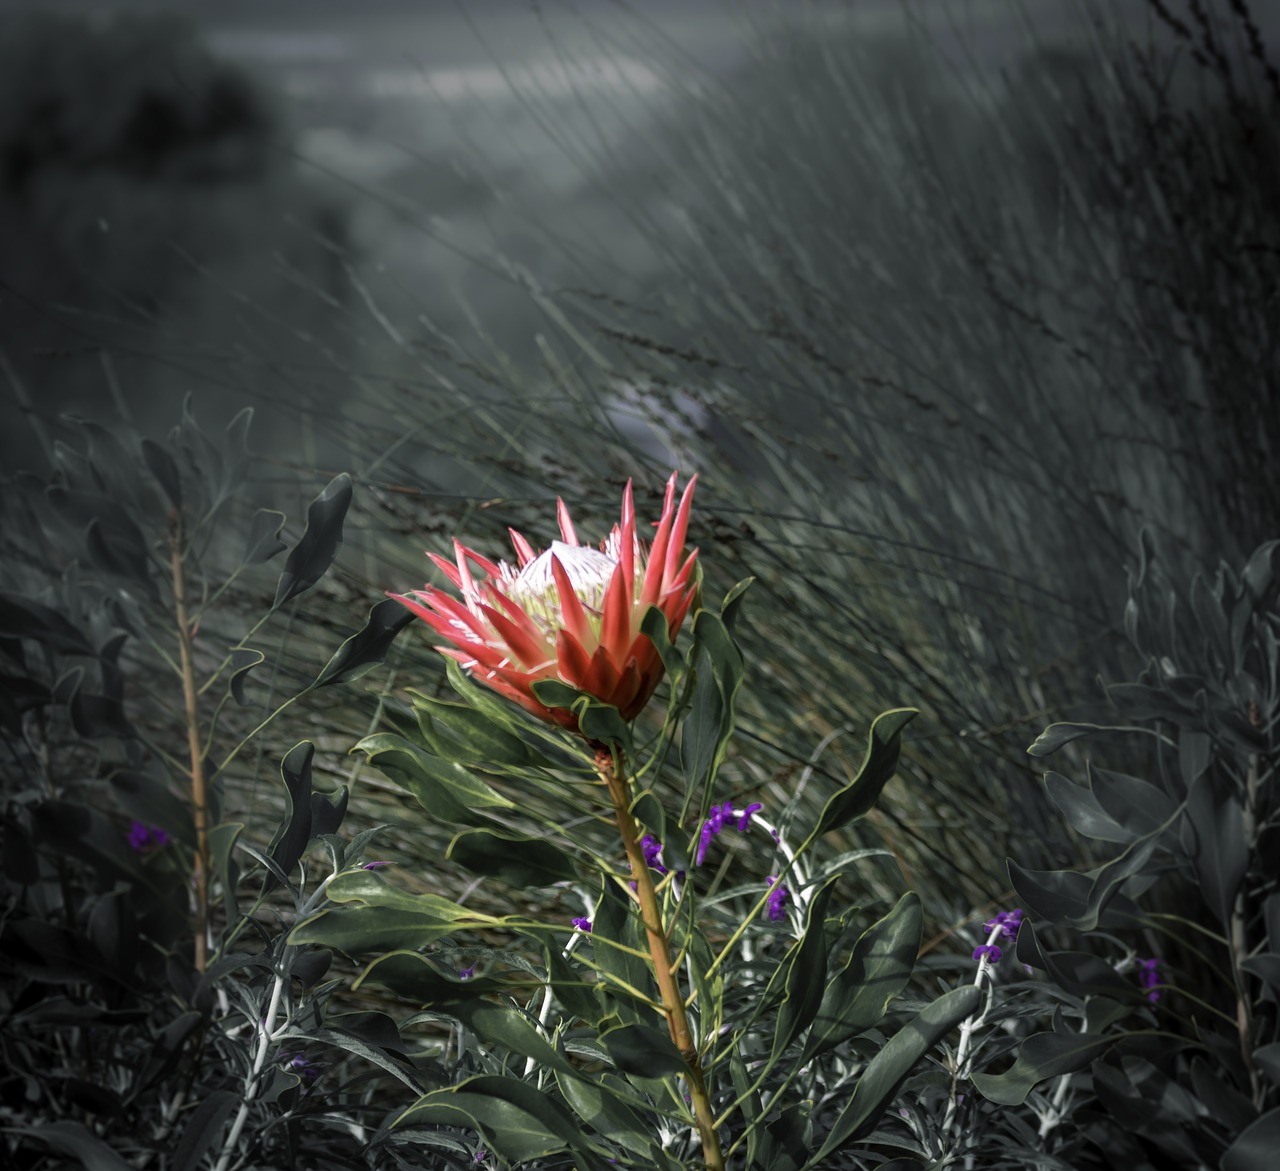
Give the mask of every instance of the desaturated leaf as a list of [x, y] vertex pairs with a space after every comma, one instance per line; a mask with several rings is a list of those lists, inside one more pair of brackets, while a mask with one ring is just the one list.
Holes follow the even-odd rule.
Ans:
[[276, 510], [259, 509], [254, 515], [251, 521], [244, 554], [242, 556], [242, 564], [247, 566], [266, 562], [287, 548], [287, 543], [280, 539], [280, 533], [286, 520], [285, 514]]
[[1002, 1074], [973, 1073], [972, 1082], [988, 1101], [1007, 1106], [1020, 1106], [1035, 1086], [1048, 1079], [1083, 1069], [1123, 1038], [1124, 1034], [1113, 1034], [1102, 1037], [1076, 1033], [1041, 1032], [1028, 1037], [1021, 1043], [1014, 1065]]
[[848, 1102], [838, 1117], [821, 1148], [804, 1165], [805, 1169], [821, 1167], [826, 1156], [869, 1131], [915, 1067], [936, 1044], [965, 1018], [977, 1010], [982, 998], [981, 991], [969, 985], [948, 992], [926, 1007], [884, 1044], [863, 1071]]
[[374, 605], [364, 627], [345, 641], [330, 659], [316, 680], [314, 686], [319, 687], [341, 682], [353, 681], [383, 662], [397, 635], [414, 620], [415, 615], [394, 599], [388, 598]]
[[282, 572], [272, 609], [277, 609], [285, 602], [313, 586], [331, 566], [343, 541], [343, 523], [352, 498], [353, 486], [349, 475], [341, 473], [331, 481], [309, 506], [307, 523], [301, 538], [291, 553]]
[[[285, 789], [285, 812], [271, 843], [271, 858], [285, 875], [289, 875], [302, 856], [311, 837], [312, 808], [311, 803], [312, 789], [311, 766], [314, 755], [314, 743], [302, 741], [291, 749], [281, 762], [280, 770]], [[268, 875], [266, 889], [273, 889], [276, 884], [274, 876]]]
[[356, 749], [367, 753], [371, 764], [415, 797], [423, 808], [439, 820], [465, 824], [485, 821], [483, 809], [513, 809], [515, 805], [462, 765], [433, 755], [395, 733], [377, 733], [358, 742]]
[[446, 856], [476, 874], [498, 878], [516, 888], [547, 886], [558, 882], [574, 880], [577, 876], [573, 863], [561, 850], [544, 837], [534, 837], [501, 830], [477, 829], [460, 832], [451, 842]]
[[651, 1077], [671, 1073], [683, 1073], [686, 1069], [685, 1062], [669, 1036], [650, 1026], [638, 1024], [616, 1026], [600, 1034], [599, 1039], [616, 1066], [625, 1073], [638, 1076]]
[[889, 1003], [906, 986], [914, 966], [922, 934], [923, 912], [918, 896], [909, 891], [886, 916], [867, 929], [857, 941], [847, 962], [827, 985], [801, 1060], [804, 1065], [815, 1056], [879, 1023], [887, 1011]]
[[426, 1095], [397, 1118], [392, 1125], [397, 1128], [428, 1123], [465, 1126], [480, 1132], [487, 1146], [503, 1158], [513, 1163], [523, 1162], [584, 1144], [585, 1140], [575, 1121], [561, 1105], [531, 1084], [514, 1078], [495, 1075], [481, 1075]]
[[902, 730], [918, 713], [917, 708], [890, 709], [875, 718], [868, 735], [868, 746], [858, 772], [854, 779], [831, 796], [822, 811], [815, 833], [820, 835], [842, 827], [866, 815], [896, 771], [900, 752], [900, 738]]
[[173, 1153], [173, 1166], [176, 1171], [196, 1171], [202, 1164], [205, 1156], [217, 1141], [223, 1138], [224, 1127], [233, 1110], [239, 1106], [241, 1097], [226, 1090], [214, 1090], [206, 1095], [190, 1114]]
[[245, 686], [248, 674], [252, 669], [265, 661], [265, 655], [256, 649], [244, 647], [235, 647], [230, 650], [230, 670], [228, 685], [232, 695], [240, 706], [248, 706], [250, 702], [245, 693]]
[[79, 1122], [62, 1120], [35, 1127], [7, 1127], [10, 1133], [21, 1134], [33, 1138], [61, 1154], [73, 1157], [85, 1171], [131, 1171], [131, 1166], [102, 1140], [88, 1130]]

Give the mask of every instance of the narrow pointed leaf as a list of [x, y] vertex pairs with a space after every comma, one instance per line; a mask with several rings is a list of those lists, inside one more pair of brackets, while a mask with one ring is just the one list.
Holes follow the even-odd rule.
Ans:
[[331, 481], [309, 506], [307, 523], [301, 539], [290, 554], [279, 581], [273, 609], [313, 586], [331, 566], [342, 544], [343, 523], [352, 498], [353, 486], [349, 475], [343, 472]]
[[918, 713], [917, 709], [903, 708], [884, 712], [873, 721], [868, 737], [868, 746], [862, 763], [854, 780], [833, 794], [824, 807], [815, 832], [820, 835], [842, 827], [863, 816], [870, 811], [886, 785], [896, 772], [899, 757], [901, 731]]
[[394, 599], [387, 598], [371, 607], [365, 627], [346, 640], [331, 658], [317, 678], [314, 686], [318, 687], [357, 679], [383, 662], [397, 635], [414, 620], [415, 615]]

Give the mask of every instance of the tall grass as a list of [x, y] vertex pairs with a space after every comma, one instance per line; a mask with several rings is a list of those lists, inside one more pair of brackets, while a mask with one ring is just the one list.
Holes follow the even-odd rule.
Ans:
[[[317, 231], [312, 237], [347, 280], [342, 325], [314, 342], [312, 363], [277, 369], [248, 348], [232, 366], [185, 355], [178, 365], [215, 385], [247, 385], [277, 415], [269, 443], [294, 514], [322, 475], [349, 467], [360, 484], [353, 534], [334, 590], [277, 628], [280, 687], [354, 627], [383, 589], [416, 586], [427, 573], [422, 549], [443, 547], [454, 531], [491, 553], [562, 494], [588, 529], [608, 515], [625, 476], [635, 475], [644, 512], [674, 457], [702, 478], [694, 533], [715, 590], [747, 574], [758, 577], [748, 608], [749, 692], [726, 797], [782, 801], [800, 784], [814, 794], [854, 770], [869, 717], [889, 705], [920, 705], [903, 773], [874, 825], [885, 843], [942, 927], [1002, 898], [1006, 852], [1031, 865], [1068, 861], [1079, 847], [1053, 838], [1024, 748], [1047, 722], [1101, 711], [1099, 680], [1128, 675], [1120, 626], [1127, 564], [1146, 525], [1186, 567], [1244, 554], [1278, 527], [1277, 274], [1280, 270], [1280, 85], [1244, 0], [1175, 12], [1149, 0], [1152, 35], [1111, 27], [1105, 7], [1080, 7], [1078, 48], [1035, 47], [1033, 17], [1022, 67], [996, 78], [918, 34], [870, 42], [851, 12], [807, 8], [748, 33], [751, 60], [726, 79], [666, 64], [673, 96], [642, 139], [565, 142], [633, 228], [651, 266], [640, 280], [614, 266], [609, 245], [531, 222], [557, 261], [533, 272], [496, 253], [474, 259], [525, 297], [538, 322], [532, 366], [477, 319], [472, 333], [439, 330], [426, 310]], [[298, 737], [323, 726], [337, 748], [368, 730], [375, 703], [307, 713]], [[423, 642], [404, 639], [384, 690], [439, 673]], [[442, 851], [407, 819], [399, 847], [425, 864]], [[368, 778], [352, 808], [375, 820], [395, 809]], [[658, 35], [639, 15], [631, 42], [601, 30], [604, 47], [626, 52]], [[868, 871], [868, 900], [889, 896], [899, 882], [894, 868]], [[247, 337], [272, 327], [250, 301], [239, 307]], [[249, 772], [232, 780], [245, 800], [268, 798]], [[337, 381], [347, 389], [336, 402], [312, 387]]]

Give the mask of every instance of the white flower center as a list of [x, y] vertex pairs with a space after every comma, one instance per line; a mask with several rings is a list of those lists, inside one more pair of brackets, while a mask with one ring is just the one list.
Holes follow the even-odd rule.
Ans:
[[597, 617], [602, 609], [608, 586], [618, 562], [602, 551], [586, 546], [574, 546], [554, 540], [550, 546], [524, 567], [509, 588], [509, 596], [545, 629], [562, 626], [559, 594], [552, 571], [552, 556], [560, 562], [577, 597], [587, 611], [589, 618]]

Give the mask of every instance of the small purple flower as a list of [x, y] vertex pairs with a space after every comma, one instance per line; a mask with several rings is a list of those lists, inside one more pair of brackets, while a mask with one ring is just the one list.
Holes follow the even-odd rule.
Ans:
[[1002, 958], [1003, 952], [1001, 948], [995, 944], [984, 944], [975, 948], [973, 952], [973, 959], [978, 960], [986, 959], [990, 964], [998, 964]]
[[999, 912], [995, 917], [984, 924], [984, 930], [989, 934], [998, 928], [1001, 932], [1001, 938], [1006, 942], [1011, 942], [1015, 939], [1022, 920], [1023, 912], [1021, 908], [1015, 908], [1010, 912]]
[[662, 862], [660, 856], [663, 848], [662, 844], [653, 835], [645, 834], [641, 841], [642, 850], [646, 864], [652, 869], [663, 875], [667, 874], [668, 870]]
[[748, 805], [740, 817], [737, 826], [739, 832], [745, 833], [749, 831], [751, 822], [751, 818], [754, 813], [763, 808], [763, 804], [759, 802], [755, 802]]
[[771, 889], [767, 899], [767, 914], [770, 921], [777, 922], [785, 918], [790, 895], [786, 887], [777, 880], [779, 876], [775, 875], [769, 877], [768, 881]]
[[375, 870], [394, 864], [384, 860], [378, 860], [363, 864], [362, 869], [369, 870]]
[[321, 1071], [317, 1065], [307, 1059], [303, 1053], [282, 1054], [285, 1068], [297, 1074], [304, 1083], [309, 1086], [318, 1080]]
[[470, 967], [460, 969], [458, 974], [460, 979], [464, 981], [469, 980], [474, 977], [476, 968], [477, 965], [473, 963]]
[[584, 917], [572, 918], [572, 924], [576, 929], [585, 933], [591, 933], [592, 929], [592, 921], [588, 918]]
[[128, 836], [128, 843], [132, 849], [139, 852], [148, 848], [158, 848], [168, 844], [171, 839], [165, 831], [158, 827], [149, 825], [139, 820], [133, 820]]
[[476, 1152], [473, 1161], [477, 1164], [484, 1162], [487, 1157], [487, 1150], [483, 1147], [479, 1147]]
[[1158, 957], [1138, 961], [1139, 981], [1147, 991], [1147, 998], [1150, 1003], [1155, 1004], [1161, 999], [1161, 993], [1157, 990], [1160, 980], [1158, 973], [1158, 968], [1161, 962]]

